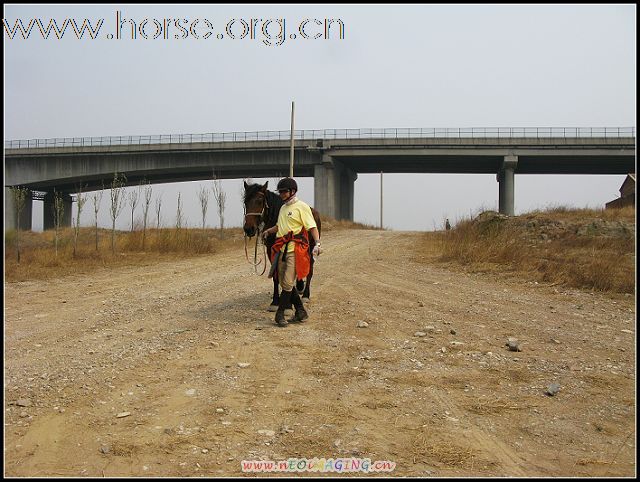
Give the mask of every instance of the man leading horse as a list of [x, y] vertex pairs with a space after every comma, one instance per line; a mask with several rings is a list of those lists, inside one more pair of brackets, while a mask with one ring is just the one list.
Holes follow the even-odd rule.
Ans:
[[[315, 258], [321, 253], [320, 242], [320, 235], [310, 207], [296, 196], [298, 189], [296, 181], [292, 178], [282, 178], [276, 187], [280, 197], [284, 203], [280, 209], [277, 224], [261, 233], [264, 239], [271, 234], [276, 234], [276, 240], [269, 254], [282, 290], [278, 308], [275, 314], [275, 324], [280, 327], [285, 327], [290, 323], [300, 323], [307, 320], [308, 316], [296, 287], [296, 281], [305, 279], [309, 273], [311, 261], [309, 254], [309, 234], [315, 242], [312, 254]], [[284, 312], [286, 307], [292, 303], [295, 309], [294, 315], [289, 321], [285, 320]]]

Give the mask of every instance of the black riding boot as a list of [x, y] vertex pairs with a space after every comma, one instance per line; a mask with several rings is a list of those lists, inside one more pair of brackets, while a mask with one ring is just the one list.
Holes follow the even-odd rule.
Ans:
[[291, 323], [299, 323], [303, 322], [308, 319], [308, 314], [305, 309], [303, 305], [302, 301], [295, 287], [292, 292], [291, 300], [295, 308], [295, 313], [293, 317], [288, 321]]
[[284, 314], [286, 307], [291, 305], [292, 291], [286, 291], [282, 290], [280, 294], [279, 305], [275, 315], [275, 322], [277, 326], [284, 327], [288, 324], [285, 319]]

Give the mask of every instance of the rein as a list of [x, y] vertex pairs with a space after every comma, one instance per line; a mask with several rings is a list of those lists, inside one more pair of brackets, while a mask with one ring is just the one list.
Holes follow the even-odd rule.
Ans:
[[[247, 248], [247, 234], [244, 235], [245, 255], [247, 262], [254, 267], [254, 272], [259, 275], [260, 276], [264, 274], [266, 270], [266, 259], [267, 255], [266, 250], [266, 246], [262, 241], [261, 233], [263, 232], [265, 223], [264, 220], [264, 214], [268, 207], [267, 201], [265, 197], [262, 211], [259, 213], [245, 213], [245, 222], [247, 216], [258, 216], [260, 221], [258, 225], [254, 250], [254, 258], [253, 262], [249, 260]], [[258, 259], [258, 245], [262, 243], [263, 250], [261, 259]], [[258, 274], [258, 266], [263, 263], [263, 268], [262, 273]]]
[[[260, 232], [256, 237], [256, 243], [254, 249], [254, 258], [253, 262], [249, 259], [247, 247], [247, 236], [244, 237], [245, 241], [245, 256], [249, 264], [254, 267], [254, 272], [260, 276], [264, 274], [266, 270], [266, 255], [267, 257], [266, 249], [266, 245], [260, 241]], [[261, 257], [262, 258], [258, 259], [258, 244], [262, 244], [263, 248], [263, 252], [261, 252]], [[261, 273], [258, 273], [258, 266], [263, 263], [263, 268]]]

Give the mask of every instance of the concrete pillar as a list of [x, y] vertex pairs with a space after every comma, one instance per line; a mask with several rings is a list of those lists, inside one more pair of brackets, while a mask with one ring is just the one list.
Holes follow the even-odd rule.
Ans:
[[[18, 225], [16, 208], [13, 194], [9, 187], [5, 187], [4, 195], [5, 197], [5, 224], [4, 222], [5, 231], [16, 229]], [[32, 230], [32, 210], [33, 200], [31, 192], [29, 192], [25, 200], [25, 204], [20, 216], [20, 221], [19, 225], [21, 230]]]
[[514, 215], [514, 192], [515, 188], [514, 183], [514, 175], [518, 160], [517, 156], [509, 155], [505, 157], [497, 177], [499, 184], [499, 213], [512, 216]]
[[[44, 196], [43, 205], [43, 229], [46, 230], [55, 228], [54, 206], [54, 196], [53, 192], [49, 192]], [[62, 193], [63, 205], [63, 213], [60, 225], [62, 227], [71, 227], [72, 212], [72, 199], [70, 195], [66, 193]]]
[[345, 166], [343, 166], [340, 182], [341, 182], [341, 192], [340, 201], [341, 219], [353, 221], [354, 207], [354, 184], [358, 174]]
[[335, 203], [335, 171], [333, 161], [331, 157], [327, 155], [323, 155], [322, 164], [316, 165], [314, 169], [314, 207], [320, 212], [322, 216], [332, 217], [337, 219], [337, 215]]
[[338, 220], [353, 220], [354, 188], [354, 183], [357, 178], [357, 174], [329, 155], [323, 155], [322, 164], [315, 166], [314, 173], [314, 207], [324, 216], [331, 217]]

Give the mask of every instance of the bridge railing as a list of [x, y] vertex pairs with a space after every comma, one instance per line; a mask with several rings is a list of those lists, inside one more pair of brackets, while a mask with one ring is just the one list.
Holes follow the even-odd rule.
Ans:
[[[590, 138], [594, 137], [635, 138], [635, 127], [471, 127], [469, 128], [375, 128], [351, 129], [296, 130], [293, 135], [295, 140], [340, 139], [397, 139], [420, 138]], [[105, 146], [168, 144], [264, 141], [290, 139], [290, 131], [284, 131], [259, 131], [195, 134], [180, 134], [158, 135], [91, 137], [84, 137], [14, 140], [5, 141], [4, 149], [27, 148]]]

